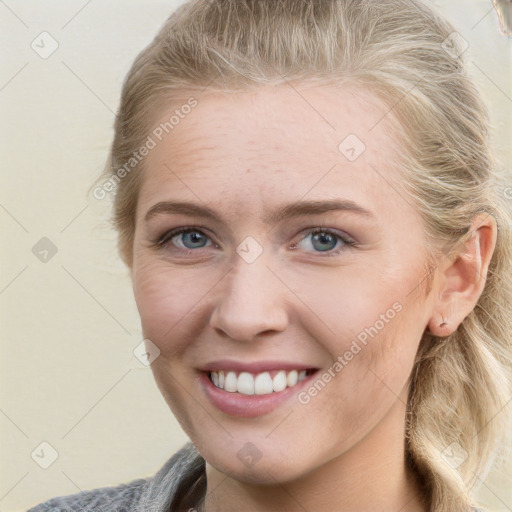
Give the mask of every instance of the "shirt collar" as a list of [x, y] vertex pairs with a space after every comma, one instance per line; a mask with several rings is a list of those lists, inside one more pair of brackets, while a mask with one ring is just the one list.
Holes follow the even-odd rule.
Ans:
[[175, 509], [193, 485], [206, 482], [205, 461], [190, 440], [165, 463], [157, 473], [147, 480], [134, 511], [138, 512], [168, 512]]

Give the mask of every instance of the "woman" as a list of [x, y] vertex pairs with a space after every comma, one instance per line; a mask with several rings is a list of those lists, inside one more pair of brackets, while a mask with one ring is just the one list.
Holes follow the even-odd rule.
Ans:
[[443, 18], [416, 0], [194, 0], [181, 6], [137, 59], [125, 80], [108, 167], [96, 192], [116, 187], [114, 220], [119, 233], [119, 252], [130, 269], [149, 361], [160, 391], [191, 441], [150, 478], [51, 500], [30, 510], [245, 511], [473, 511], [471, 487], [487, 470], [507, 425], [503, 407], [511, 395], [512, 302], [510, 217], [500, 199], [485, 109], [461, 62], [464, 41]]

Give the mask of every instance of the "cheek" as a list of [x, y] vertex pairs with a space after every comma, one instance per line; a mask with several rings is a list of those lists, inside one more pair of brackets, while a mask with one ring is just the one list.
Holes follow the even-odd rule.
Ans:
[[363, 263], [353, 265], [323, 269], [298, 276], [291, 276], [287, 282], [299, 283], [294, 290], [317, 319], [321, 320], [324, 326], [323, 333], [325, 338], [326, 326], [330, 331], [330, 352], [338, 355], [350, 349], [350, 341], [357, 340], [362, 344], [385, 337], [402, 319], [406, 296], [404, 282], [411, 281], [411, 275], [386, 273], [381, 270], [376, 272]]
[[[325, 386], [317, 385], [316, 397], [312, 397], [309, 405], [311, 414], [322, 417], [323, 428], [331, 432], [343, 432], [344, 436], [339, 442], [342, 447], [350, 446], [378, 424], [392, 407], [404, 407], [407, 400], [407, 383], [413, 364], [417, 343], [405, 317], [407, 313], [405, 308], [395, 314], [381, 330], [375, 332], [369, 324], [359, 331], [360, 336], [338, 337], [337, 341], [328, 347], [334, 361], [329, 369], [324, 370], [323, 377], [331, 379]], [[351, 329], [347, 326], [347, 331], [358, 332], [358, 326]]]
[[211, 287], [200, 278], [196, 272], [187, 272], [187, 269], [174, 269], [165, 264], [158, 261], [147, 261], [139, 260], [134, 264], [133, 285], [134, 296], [141, 320], [142, 328], [144, 337], [149, 339], [161, 350], [161, 355], [172, 356], [182, 352], [194, 337], [191, 327], [200, 325], [196, 312], [199, 308], [201, 299]]
[[322, 287], [322, 297], [310, 295], [308, 304], [312, 304], [323, 320], [334, 332], [331, 336], [323, 338], [325, 345], [332, 357], [332, 368], [342, 400], [354, 398], [354, 408], [368, 400], [373, 403], [377, 397], [388, 402], [401, 394], [413, 367], [415, 355], [423, 332], [421, 304], [416, 293], [410, 293], [417, 283], [417, 273], [412, 266], [405, 272], [379, 272], [378, 280], [367, 272], [340, 272], [338, 277], [328, 281], [328, 285]]
[[[400, 303], [400, 311], [380, 330], [376, 332], [372, 329], [365, 328], [364, 332], [368, 334], [368, 342], [357, 357], [356, 364], [352, 367], [348, 367], [345, 376], [348, 380], [356, 384], [353, 388], [352, 398], [359, 397], [360, 403], [353, 402], [356, 408], [365, 403], [370, 406], [369, 410], [360, 410], [361, 415], [370, 415], [384, 411], [394, 403], [402, 402], [404, 406], [408, 399], [408, 383], [421, 337], [422, 331], [417, 322], [418, 312], [413, 302], [402, 299], [404, 303]], [[377, 323], [372, 327], [380, 327]]]

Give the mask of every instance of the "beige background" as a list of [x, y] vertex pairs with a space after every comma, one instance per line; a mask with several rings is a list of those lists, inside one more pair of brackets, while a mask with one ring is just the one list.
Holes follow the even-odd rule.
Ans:
[[[137, 53], [147, 44], [179, 1], [62, 0], [47, 2], [32, 0], [8, 0], [0, 2], [0, 18], [4, 44], [0, 77], [2, 184], [0, 191], [0, 220], [3, 244], [0, 276], [1, 338], [0, 453], [0, 512], [23, 510], [51, 497], [128, 481], [153, 474], [187, 439], [155, 386], [151, 373], [131, 353], [142, 340], [139, 320], [127, 272], [115, 251], [115, 234], [108, 228], [109, 198], [99, 202], [86, 193], [103, 166], [112, 136], [112, 127], [123, 78]], [[488, 98], [495, 127], [496, 143], [503, 161], [510, 169], [512, 130], [512, 39], [502, 36], [490, 0], [452, 0], [434, 3], [452, 20], [469, 44], [470, 69]], [[494, 470], [478, 492], [480, 503], [490, 511], [512, 511], [512, 463], [500, 471]], [[47, 461], [52, 449], [39, 444], [47, 441], [59, 456], [46, 470], [33, 460]], [[46, 30], [59, 45], [50, 57], [52, 39], [40, 33]], [[36, 243], [46, 236], [58, 251], [53, 256], [48, 241]]]

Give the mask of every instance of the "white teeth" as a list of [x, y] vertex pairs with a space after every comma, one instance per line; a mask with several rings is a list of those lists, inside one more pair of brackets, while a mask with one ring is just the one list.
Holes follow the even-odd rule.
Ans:
[[253, 395], [255, 392], [255, 383], [254, 379], [251, 374], [246, 372], [242, 372], [238, 377], [237, 384], [237, 389], [238, 393], [241, 393], [247, 395]]
[[306, 370], [299, 371], [293, 370], [287, 372], [283, 370], [278, 371], [273, 379], [268, 371], [254, 375], [248, 372], [242, 372], [237, 376], [235, 371], [211, 371], [210, 377], [215, 386], [229, 392], [236, 392], [247, 395], [263, 395], [282, 391], [288, 387], [291, 387], [306, 378]]
[[237, 390], [237, 378], [236, 373], [231, 371], [226, 373], [224, 385], [224, 390], [230, 392], [236, 392]]
[[290, 387], [298, 383], [298, 372], [295, 370], [293, 370], [289, 372], [287, 376], [287, 383], [288, 387]]
[[284, 371], [279, 371], [275, 376], [273, 379], [273, 391], [278, 392], [283, 390], [286, 389], [287, 385], [287, 381], [286, 372]]
[[268, 372], [265, 372], [258, 374], [254, 380], [254, 384], [255, 394], [261, 395], [268, 394], [273, 392], [273, 381]]

